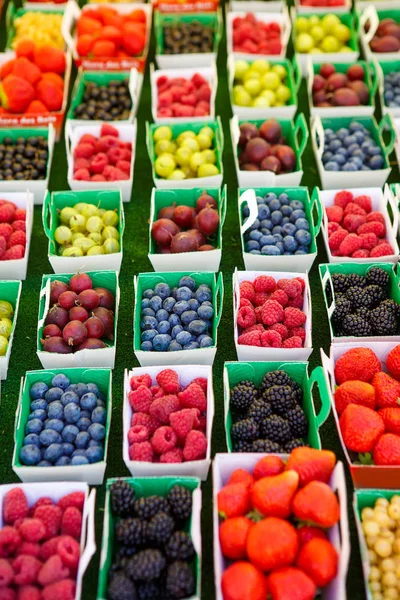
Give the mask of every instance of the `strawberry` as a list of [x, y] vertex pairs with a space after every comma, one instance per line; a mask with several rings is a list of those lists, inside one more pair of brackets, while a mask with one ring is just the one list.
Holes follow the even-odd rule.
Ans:
[[379, 438], [383, 433], [385, 428], [383, 418], [376, 412], [363, 406], [354, 404], [349, 404], [341, 416], [339, 422], [342, 435], [343, 441], [347, 449], [356, 452], [371, 452]]
[[266, 579], [262, 572], [253, 565], [248, 562], [240, 561], [232, 564], [225, 570], [222, 576], [221, 583], [222, 591], [224, 600], [265, 600], [268, 591]]
[[298, 568], [288, 567], [277, 570], [270, 574], [267, 580], [269, 590], [272, 600], [313, 600], [317, 592], [316, 587], [312, 580], [302, 571]]
[[372, 384], [375, 390], [376, 398], [376, 403], [378, 408], [395, 407], [400, 405], [400, 382], [397, 381], [389, 375], [383, 372], [378, 372], [372, 380]]
[[314, 538], [303, 546], [300, 551], [295, 564], [313, 580], [317, 587], [323, 587], [327, 585], [333, 580], [337, 573], [338, 567], [338, 556], [337, 552], [331, 543], [327, 540]]
[[227, 518], [246, 515], [250, 508], [250, 499], [248, 485], [245, 483], [238, 483], [234, 484], [230, 484], [223, 487], [218, 494], [218, 512], [223, 518]]
[[395, 346], [388, 354], [386, 361], [386, 365], [389, 372], [394, 378], [400, 379], [400, 345]]
[[267, 518], [255, 524], [250, 530], [248, 534], [246, 547], [249, 560], [258, 568], [263, 571], [267, 571], [293, 564], [298, 551], [298, 540], [295, 528], [287, 521], [279, 518], [271, 517]]
[[347, 351], [336, 361], [335, 368], [335, 377], [336, 381], [339, 385], [345, 382], [345, 381], [357, 379], [365, 382], [370, 382], [373, 378], [373, 376], [381, 370], [380, 361], [372, 350], [368, 348], [352, 348]]
[[287, 471], [283, 473], [275, 476], [264, 477], [255, 482], [250, 493], [252, 507], [265, 516], [271, 516], [283, 518], [289, 517], [291, 513], [291, 502], [298, 488], [299, 478], [298, 474], [294, 471]]
[[326, 540], [327, 538], [325, 531], [321, 528], [312, 526], [305, 525], [297, 528], [297, 533], [299, 541], [299, 546], [301, 547], [313, 539], [322, 539]]
[[392, 408], [384, 408], [378, 411], [378, 413], [382, 418], [384, 422], [386, 432], [394, 433], [395, 434], [400, 435], [400, 407], [396, 408]]
[[390, 433], [386, 433], [381, 436], [376, 445], [373, 452], [373, 460], [375, 465], [400, 465], [400, 436]]
[[340, 515], [340, 507], [336, 496], [330, 487], [325, 483], [318, 481], [312, 481], [303, 488], [298, 491], [294, 498], [292, 506], [293, 513], [300, 521], [310, 521], [316, 525], [325, 528], [331, 527], [339, 521]]
[[340, 416], [349, 403], [359, 404], [373, 409], [375, 408], [375, 390], [372, 384], [357, 380], [350, 380], [343, 383], [336, 388], [334, 397], [336, 409]]
[[249, 531], [254, 524], [254, 522], [244, 516], [240, 516], [225, 520], [221, 524], [219, 528], [219, 537], [222, 554], [227, 558], [234, 559], [246, 558], [246, 543]]
[[327, 483], [331, 477], [336, 461], [336, 457], [333, 452], [326, 450], [319, 450], [307, 447], [300, 447], [294, 449], [291, 453], [287, 462], [286, 468], [297, 472], [299, 476], [299, 487], [302, 487], [311, 481], [316, 480]]
[[267, 455], [260, 459], [256, 464], [254, 468], [253, 475], [254, 479], [257, 480], [267, 476], [272, 476], [277, 475], [281, 473], [285, 470], [285, 464], [280, 457], [271, 455]]
[[252, 475], [246, 470], [241, 468], [237, 468], [239, 469], [234, 470], [228, 480], [227, 485], [235, 483], [247, 483], [245, 484], [250, 485], [252, 484], [254, 480]]

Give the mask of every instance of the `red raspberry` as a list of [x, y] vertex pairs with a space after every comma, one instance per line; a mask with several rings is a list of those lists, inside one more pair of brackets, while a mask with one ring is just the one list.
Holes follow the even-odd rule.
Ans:
[[265, 330], [261, 335], [261, 344], [263, 347], [267, 347], [280, 348], [282, 345], [282, 338], [280, 334], [276, 331], [272, 330]]
[[63, 536], [60, 538], [58, 538], [57, 548], [57, 552], [61, 559], [63, 564], [74, 571], [77, 569], [79, 563], [80, 555], [80, 548], [79, 544], [73, 537], [69, 536]]
[[136, 442], [143, 442], [148, 440], [150, 435], [149, 429], [142, 425], [135, 425], [129, 429], [128, 434], [128, 441], [130, 445]]
[[268, 330], [278, 332], [280, 335], [282, 340], [286, 339], [288, 336], [288, 330], [286, 326], [281, 323], [276, 323], [268, 328]]
[[112, 165], [116, 165], [116, 163], [122, 160], [125, 160], [127, 154], [126, 150], [118, 147], [111, 147], [107, 152], [107, 156], [109, 161]]
[[0, 223], [11, 223], [14, 219], [15, 221], [15, 205], [11, 203], [7, 202], [7, 203], [0, 206]]
[[21, 220], [25, 221], [26, 219], [26, 210], [22, 208], [17, 208], [14, 216], [15, 220]]
[[128, 400], [131, 407], [135, 412], [141, 412], [148, 413], [151, 405], [153, 401], [153, 397], [151, 392], [149, 388], [141, 384], [136, 390], [128, 392]]
[[89, 167], [90, 172], [94, 174], [95, 175], [101, 175], [103, 172], [105, 168], [109, 163], [109, 160], [107, 154], [100, 152], [92, 157], [90, 160], [90, 169]]
[[45, 538], [46, 533], [46, 529], [44, 523], [40, 520], [36, 518], [26, 518], [21, 524], [19, 528], [19, 532], [26, 541], [37, 542]]
[[118, 169], [124, 172], [129, 175], [130, 175], [131, 167], [131, 162], [127, 160], [118, 160], [116, 164], [117, 169]]
[[251, 331], [253, 332], [241, 334], [238, 338], [238, 344], [241, 345], [245, 345], [261, 347], [261, 332], [259, 331]]
[[79, 143], [87, 143], [93, 145], [91, 146], [95, 146], [97, 142], [97, 138], [94, 135], [90, 134], [85, 134], [80, 138]]
[[283, 342], [283, 348], [299, 348], [303, 347], [303, 344], [302, 339], [298, 336], [294, 336], [287, 339]]
[[61, 540], [65, 537], [70, 537], [68, 536], [57, 536], [53, 538], [46, 541], [41, 545], [40, 550], [40, 559], [44, 562], [51, 556], [57, 553], [58, 544], [60, 540]]
[[366, 218], [366, 222], [370, 222], [377, 221], [385, 225], [386, 224], [385, 219], [382, 213], [378, 212], [379, 211], [376, 211], [369, 213]]
[[328, 223], [328, 229], [327, 227], [328, 234], [328, 238], [333, 233], [339, 229], [340, 227], [339, 223], [337, 223], [332, 221]]
[[78, 169], [74, 170], [73, 175], [73, 179], [80, 181], [90, 181], [91, 178], [89, 170], [81, 168], [82, 169]]
[[358, 228], [357, 232], [359, 235], [363, 233], [370, 233], [370, 232], [374, 233], [379, 237], [384, 237], [386, 233], [386, 228], [385, 224], [382, 223], [377, 221], [373, 221], [365, 223]]
[[366, 211], [369, 214], [372, 210], [372, 204], [371, 197], [366, 195], [361, 195], [354, 198], [353, 201], [356, 204]]
[[174, 430], [169, 426], [160, 426], [154, 434], [151, 440], [151, 444], [153, 449], [157, 454], [161, 454], [168, 451], [173, 449], [176, 445], [177, 440], [177, 436]]
[[240, 290], [240, 299], [245, 298], [252, 302], [253, 302], [255, 294], [253, 283], [249, 281], [242, 281], [239, 286]]
[[131, 421], [131, 426], [139, 425], [143, 425], [148, 428], [151, 436], [155, 431], [160, 423], [159, 421], [150, 415], [143, 413], [133, 413]]
[[253, 306], [252, 302], [246, 298], [241, 297], [240, 300], [239, 308], [241, 308], [243, 306]]
[[59, 555], [55, 554], [49, 558], [41, 568], [38, 574], [37, 579], [38, 583], [44, 587], [45, 586], [68, 577], [69, 573], [69, 569], [64, 566], [62, 561]]
[[23, 586], [19, 587], [18, 591], [17, 600], [40, 600], [41, 598], [41, 594], [39, 589], [35, 586], [31, 585], [26, 585], [28, 586]]
[[135, 390], [139, 388], [139, 386], [144, 386], [150, 388], [152, 385], [152, 379], [150, 375], [146, 373], [146, 374], [136, 376], [132, 376], [130, 380], [130, 384], [131, 390]]
[[340, 224], [343, 218], [343, 208], [339, 206], [335, 205], [326, 208], [326, 215], [327, 213], [328, 222], [335, 222], [339, 224]]
[[306, 283], [304, 279], [300, 277], [297, 277], [293, 279], [298, 282], [301, 286], [301, 292], [303, 293], [305, 289], [306, 285]]
[[0, 223], [0, 235], [4, 237], [7, 240], [13, 232], [14, 230], [12, 226], [8, 223]]
[[297, 308], [289, 307], [284, 309], [284, 325], [289, 328], [298, 327], [302, 326], [306, 320], [306, 316], [304, 312]]
[[40, 506], [49, 506], [54, 504], [53, 500], [51, 498], [47, 497], [42, 497], [37, 500], [35, 504], [30, 507], [29, 511], [28, 516], [33, 517], [34, 515], [35, 510]]
[[113, 126], [108, 123], [104, 123], [101, 125], [100, 136], [100, 137], [107, 136], [111, 135], [117, 138], [119, 138], [119, 131]]
[[269, 300], [265, 302], [262, 308], [262, 322], [266, 325], [272, 325], [279, 322], [283, 321], [284, 310], [282, 306], [277, 301], [273, 300]]
[[75, 600], [76, 586], [74, 579], [64, 579], [64, 580], [50, 584], [43, 589], [42, 592], [41, 600]]
[[2, 257], [2, 260], [19, 260], [23, 258], [24, 258], [25, 252], [25, 247], [21, 245], [15, 245], [10, 248], [6, 250]]
[[243, 330], [242, 334], [250, 333], [250, 332], [254, 331], [258, 331], [263, 332], [264, 330], [264, 326], [260, 323], [258, 323], [248, 328], [244, 330]]
[[184, 440], [189, 432], [194, 428], [200, 424], [198, 418], [200, 414], [200, 410], [193, 408], [187, 408], [170, 414], [169, 418], [170, 424], [177, 436], [179, 440]]
[[179, 463], [183, 462], [183, 452], [181, 448], [176, 447], [160, 455], [160, 463]]
[[206, 432], [207, 424], [207, 418], [205, 415], [201, 415], [199, 419], [199, 425], [197, 429], [198, 429], [204, 432], [204, 433]]
[[32, 556], [28, 555], [20, 555], [12, 562], [12, 566], [14, 571], [14, 583], [18, 585], [28, 585], [36, 582], [37, 576], [42, 564], [38, 559]]
[[362, 244], [361, 248], [369, 250], [376, 246], [378, 242], [378, 239], [375, 233], [371, 232], [369, 233], [363, 233], [358, 236], [362, 239]]
[[279, 289], [283, 289], [287, 295], [289, 299], [294, 298], [302, 294], [302, 286], [297, 279], [280, 279], [277, 284]]
[[366, 222], [366, 217], [362, 215], [359, 215], [350, 214], [346, 215], [343, 221], [343, 226], [349, 233], [353, 233], [357, 231], [358, 228]]
[[362, 249], [355, 251], [351, 256], [354, 258], [366, 258], [370, 256], [370, 251], [366, 249]]
[[0, 588], [0, 600], [16, 600], [16, 594], [15, 590], [7, 587], [3, 587], [5, 588]]
[[85, 496], [84, 492], [78, 491], [66, 495], [59, 500], [57, 504], [63, 511], [69, 507], [75, 507], [82, 512], [85, 500]]
[[154, 385], [149, 388], [153, 396], [153, 399], [156, 395], [156, 397], [160, 397], [165, 394], [164, 393], [161, 387], [157, 385]]
[[22, 540], [20, 533], [13, 527], [9, 526], [4, 526], [0, 531], [0, 558], [7, 558], [15, 553]]
[[347, 236], [339, 246], [339, 251], [342, 256], [351, 256], [352, 253], [360, 249], [362, 245], [362, 241], [357, 234], [352, 233], [347, 235]]
[[0, 236], [0, 258], [5, 254], [7, 247], [7, 242], [4, 236]]
[[156, 379], [159, 386], [163, 389], [165, 393], [170, 394], [175, 394], [180, 391], [181, 388], [179, 382], [178, 374], [174, 370], [170, 369], [165, 369], [156, 375]]
[[94, 152], [94, 148], [93, 144], [87, 143], [79, 143], [75, 148], [73, 154], [75, 159], [80, 158], [84, 158], [88, 159], [92, 156]]
[[146, 462], [153, 462], [153, 451], [150, 441], [145, 442], [141, 442], [132, 444], [129, 448], [129, 456], [130, 460]]
[[390, 244], [386, 242], [384, 242], [374, 247], [370, 252], [370, 257], [379, 257], [392, 255], [394, 254], [394, 250]]
[[276, 290], [276, 281], [272, 276], [262, 275], [257, 277], [256, 277], [253, 283], [254, 288], [256, 293], [261, 292], [269, 294]]
[[288, 300], [288, 296], [284, 290], [280, 289], [279, 289], [274, 292], [271, 295], [269, 299], [272, 300], [277, 301], [284, 308], [287, 304]]
[[12, 582], [14, 575], [13, 569], [12, 568], [9, 562], [5, 559], [0, 559], [0, 588], [2, 588], [7, 586]]
[[74, 163], [74, 172], [81, 169], [89, 171], [90, 166], [90, 162], [88, 159], [81, 157], [83, 158], [77, 158]]
[[183, 408], [197, 408], [201, 412], [206, 411], [207, 407], [207, 399], [203, 390], [198, 384], [191, 382], [183, 391], [178, 394], [178, 396], [180, 403]]
[[243, 329], [250, 327], [256, 323], [256, 318], [254, 308], [246, 306], [239, 309], [237, 317], [237, 322], [239, 326]]
[[61, 531], [62, 535], [69, 535], [79, 540], [81, 535], [82, 521], [82, 514], [78, 508], [71, 506], [66, 509], [63, 514], [62, 518], [61, 527]]
[[169, 415], [173, 412], [177, 411], [180, 407], [180, 403], [177, 396], [170, 394], [153, 400], [150, 406], [149, 412], [151, 416], [155, 418], [159, 422], [165, 424], [169, 424]]
[[91, 181], [106, 181], [106, 178], [101, 174], [95, 174], [91, 176]]
[[45, 527], [46, 532], [45, 535], [45, 540], [50, 538], [58, 535], [60, 530], [62, 514], [62, 509], [58, 506], [52, 505], [54, 506], [43, 505], [45, 506], [40, 506], [35, 510], [34, 517], [41, 520]]
[[358, 205], [353, 202], [350, 202], [346, 207], [344, 211], [344, 216], [348, 215], [349, 214], [353, 214], [366, 216], [366, 211]]
[[254, 305], [257, 306], [262, 306], [270, 297], [270, 295], [266, 293], [262, 292], [259, 292], [255, 294], [254, 301]]
[[206, 457], [207, 445], [207, 440], [203, 432], [197, 430], [193, 430], [188, 433], [185, 443], [183, 451], [183, 457], [185, 461], [201, 460]]
[[205, 394], [207, 393], [208, 382], [206, 378], [202, 377], [198, 377], [198, 378], [193, 379], [191, 383], [194, 383], [199, 384]]
[[22, 231], [26, 232], [26, 224], [25, 220], [15, 220], [12, 224], [12, 230], [15, 231]]
[[330, 235], [328, 239], [328, 243], [329, 247], [332, 252], [339, 249], [340, 245], [346, 237], [347, 237], [348, 233], [345, 229], [341, 228]]
[[39, 543], [28, 542], [26, 541], [22, 541], [22, 542], [18, 548], [18, 555], [25, 554], [29, 555], [34, 556], [38, 559], [40, 557], [40, 553], [41, 547]]
[[4, 522], [8, 524], [12, 524], [18, 519], [23, 519], [27, 517], [29, 509], [27, 499], [24, 492], [21, 487], [15, 487], [8, 491], [3, 501], [3, 516]]
[[345, 190], [343, 190], [335, 194], [334, 203], [335, 205], [340, 206], [344, 209], [345, 209], [348, 204], [353, 201], [353, 196], [352, 192]]
[[256, 324], [262, 324], [262, 306], [260, 306], [255, 308], [256, 322]]

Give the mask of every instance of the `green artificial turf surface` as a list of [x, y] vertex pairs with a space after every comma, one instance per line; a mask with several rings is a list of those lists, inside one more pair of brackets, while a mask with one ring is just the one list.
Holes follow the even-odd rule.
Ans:
[[[124, 254], [120, 278], [121, 295], [118, 328], [118, 339], [115, 368], [113, 372], [113, 411], [106, 478], [130, 475], [122, 460], [122, 414], [124, 369], [129, 369], [139, 365], [134, 356], [132, 326], [134, 301], [133, 288], [133, 276], [140, 272], [153, 271], [147, 256], [150, 197], [153, 185], [150, 166], [145, 143], [145, 122], [151, 119], [149, 71], [147, 67], [137, 118], [138, 126], [134, 183], [131, 203], [124, 204], [126, 223], [124, 242]], [[52, 271], [47, 258], [47, 242], [41, 222], [41, 207], [36, 207], [35, 211], [27, 280], [23, 284], [22, 294], [7, 380], [2, 383], [0, 413], [0, 483], [18, 482], [17, 478], [11, 468], [14, 422], [21, 380], [26, 370], [40, 369], [41, 365], [36, 355], [36, 334], [39, 294], [42, 275]], [[223, 417], [223, 382], [222, 378], [224, 361], [236, 360], [233, 336], [232, 273], [235, 268], [244, 269], [240, 244], [237, 204], [237, 184], [229, 131], [229, 120], [232, 115], [229, 103], [226, 66], [226, 39], [224, 34], [220, 43], [218, 59], [218, 89], [215, 113], [221, 116], [225, 138], [225, 146], [223, 156], [225, 182], [228, 187], [228, 205], [223, 234], [223, 247], [221, 267], [224, 276], [225, 296], [223, 313], [218, 334], [218, 349], [213, 369], [215, 402], [215, 415], [212, 442], [213, 453], [226, 451]], [[318, 272], [318, 263], [328, 262], [321, 235], [318, 240], [318, 256], [310, 274], [313, 320], [313, 353], [310, 359], [310, 371], [320, 363], [320, 347], [329, 352], [330, 341], [327, 317]], [[203, 484], [202, 536], [203, 541], [202, 598], [208, 600], [214, 598], [213, 560], [212, 555], [212, 485], [210, 472], [207, 482]], [[353, 490], [349, 474], [346, 469], [352, 550], [347, 585], [349, 600], [362, 600], [365, 596], [359, 551], [351, 503]], [[102, 527], [105, 485], [97, 488], [96, 519], [96, 538], [98, 550], [85, 575], [82, 596], [83, 600], [93, 600], [96, 596]], [[68, 189], [65, 144], [63, 139], [56, 144], [50, 181], [51, 191]], [[331, 415], [321, 429], [322, 447], [335, 451], [339, 460], [344, 460], [333, 417]], [[303, 156], [304, 177], [302, 183], [311, 190], [320, 183], [310, 141]], [[304, 112], [308, 124], [310, 119], [304, 79], [299, 94], [299, 111]], [[389, 182], [400, 181], [398, 167], [392, 154], [393, 171]], [[4, 12], [0, 32], [1, 48], [5, 43]], [[148, 64], [154, 61], [154, 38], [153, 34]], [[294, 51], [289, 47], [289, 58]], [[71, 88], [76, 74], [74, 70]]]

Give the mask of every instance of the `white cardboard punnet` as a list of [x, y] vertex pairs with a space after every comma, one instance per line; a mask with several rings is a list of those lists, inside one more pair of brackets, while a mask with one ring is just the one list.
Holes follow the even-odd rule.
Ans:
[[227, 5], [228, 11], [242, 12], [244, 11], [252, 13], [270, 12], [274, 13], [278, 13], [283, 11], [285, 4], [282, 0], [232, 0]]
[[27, 188], [26, 191], [14, 192], [1, 192], [1, 198], [9, 201], [13, 203], [18, 207], [26, 210], [26, 241], [25, 254], [22, 259], [18, 259], [6, 261], [0, 261], [0, 280], [13, 279], [25, 280], [26, 278], [29, 255], [33, 221], [33, 208], [34, 196]]
[[[375, 57], [373, 60], [376, 71], [379, 84], [378, 89], [381, 107], [382, 113], [384, 115], [389, 113], [396, 124], [397, 131], [399, 131], [396, 121], [400, 118], [400, 106], [394, 107], [387, 107], [384, 96], [384, 74], [380, 62], [384, 62], [384, 54], [381, 54], [382, 58], [379, 59], [379, 62]], [[398, 59], [400, 62], [400, 53]]]
[[[339, 558], [337, 575], [329, 585], [323, 588], [320, 592], [323, 600], [346, 600], [346, 581], [351, 548], [350, 543], [350, 535], [348, 522], [346, 482], [344, 472], [343, 463], [337, 462], [330, 479], [329, 484], [333, 491], [337, 493], [340, 505], [340, 518], [338, 524], [326, 532], [330, 541], [338, 552]], [[213, 462], [213, 536], [214, 572], [216, 595], [216, 600], [223, 600], [221, 581], [224, 570], [231, 563], [223, 557], [220, 546], [219, 535], [218, 494], [228, 480], [235, 469], [242, 468], [252, 472], [259, 459], [266, 455], [258, 453], [217, 453]], [[287, 454], [278, 454], [284, 461], [288, 458]]]
[[124, 384], [123, 417], [123, 444], [122, 449], [123, 459], [132, 476], [136, 477], [151, 476], [155, 477], [164, 476], [194, 476], [206, 481], [211, 460], [211, 438], [214, 414], [214, 395], [213, 390], [212, 367], [207, 365], [178, 365], [174, 369], [178, 375], [181, 386], [186, 387], [197, 377], [204, 377], [207, 381], [207, 424], [206, 428], [207, 446], [206, 456], [203, 460], [190, 461], [179, 463], [153, 463], [130, 460], [129, 453], [128, 432], [131, 426], [133, 412], [128, 400], [128, 395], [130, 391], [130, 377], [148, 374], [152, 377], [152, 385], [157, 385], [156, 375], [166, 368], [162, 366], [133, 368], [129, 371], [125, 369]]
[[[387, 6], [381, 6], [381, 2], [374, 3], [368, 3], [366, 7], [359, 17], [359, 36], [364, 55], [368, 61], [372, 61], [373, 59], [391, 61], [398, 60], [400, 57], [400, 51], [394, 52], [377, 53], [372, 51], [370, 47], [370, 43], [374, 36], [379, 24], [379, 16], [377, 10], [394, 9], [399, 9], [399, 3]], [[364, 28], [367, 23], [370, 25], [367, 33]]]
[[[377, 0], [376, 3], [378, 10], [387, 10], [394, 9], [398, 8], [398, 0]], [[363, 12], [367, 7], [371, 5], [370, 0], [355, 0], [355, 8], [358, 14]]]
[[[8, 343], [6, 352], [4, 356], [0, 356], [0, 380], [6, 380], [8, 371], [9, 364], [12, 348], [15, 329], [17, 323], [19, 304], [22, 288], [22, 282], [18, 281], [18, 290], [17, 299], [16, 297], [14, 312], [12, 320], [12, 328]], [[0, 294], [1, 292], [1, 288], [4, 284], [5, 287], [10, 280], [0, 281]], [[0, 392], [1, 390], [1, 381], [0, 383]]]
[[[312, 321], [311, 296], [308, 273], [270, 271], [238, 271], [236, 267], [233, 276], [233, 306], [234, 328], [234, 338], [237, 356], [239, 361], [307, 361], [313, 350], [311, 337]], [[306, 315], [305, 329], [306, 335], [303, 348], [272, 348], [243, 345], [238, 343], [239, 331], [237, 323], [237, 317], [240, 304], [240, 283], [244, 281], [254, 281], [255, 277], [269, 275], [277, 281], [282, 278], [289, 279], [293, 279], [299, 277], [303, 278], [305, 284], [303, 310]]]

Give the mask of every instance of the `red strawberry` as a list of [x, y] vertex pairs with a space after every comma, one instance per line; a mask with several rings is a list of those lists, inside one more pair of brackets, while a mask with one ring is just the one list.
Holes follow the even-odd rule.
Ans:
[[341, 384], [346, 381], [357, 379], [366, 382], [370, 382], [376, 373], [378, 373], [381, 369], [380, 361], [372, 350], [368, 348], [352, 348], [344, 353], [336, 362], [335, 367], [335, 377], [337, 384]]
[[375, 396], [375, 390], [372, 384], [356, 380], [351, 380], [345, 382], [336, 388], [334, 397], [336, 409], [340, 416], [349, 403], [359, 404], [374, 410], [376, 401]]
[[378, 408], [393, 407], [398, 407], [400, 404], [400, 383], [389, 375], [383, 372], [378, 372], [374, 377], [371, 383], [375, 390], [376, 398], [376, 403]]
[[251, 485], [254, 481], [253, 477], [247, 470], [240, 468], [234, 470], [228, 480], [227, 485], [235, 483], [246, 483], [247, 485]]
[[377, 442], [373, 452], [373, 460], [375, 465], [400, 465], [400, 436], [390, 433], [384, 433]]
[[293, 500], [292, 508], [294, 516], [299, 520], [311, 522], [318, 526], [325, 528], [330, 528], [338, 522], [340, 517], [340, 507], [336, 496], [330, 487], [325, 483], [318, 481], [312, 481], [303, 488], [298, 491]]
[[230, 484], [223, 487], [218, 494], [218, 512], [223, 518], [227, 518], [245, 515], [250, 509], [250, 501], [249, 488], [246, 483], [238, 483], [234, 484]]
[[318, 527], [311, 526], [307, 525], [303, 525], [297, 529], [298, 538], [300, 547], [312, 540], [317, 538], [326, 540], [327, 536], [324, 530]]
[[300, 551], [295, 564], [313, 580], [317, 587], [323, 587], [327, 585], [333, 580], [337, 573], [338, 567], [338, 556], [337, 552], [331, 543], [327, 540], [314, 538], [303, 546]]
[[297, 472], [299, 476], [299, 487], [302, 487], [311, 481], [316, 480], [328, 483], [332, 474], [336, 461], [336, 457], [334, 453], [328, 450], [320, 450], [307, 447], [300, 447], [294, 449], [291, 453], [287, 462], [286, 468]]
[[285, 470], [285, 464], [280, 457], [271, 455], [267, 455], [259, 460], [256, 464], [254, 468], [253, 475], [255, 480], [257, 480], [267, 476], [272, 476], [277, 475], [281, 473]]
[[386, 432], [390, 432], [395, 434], [400, 435], [400, 407], [396, 408], [388, 407], [390, 408], [384, 408], [378, 411], [378, 413], [382, 418], [384, 422]]
[[389, 372], [394, 378], [400, 379], [400, 345], [395, 346], [388, 354], [386, 361], [386, 365]]
[[235, 560], [246, 557], [246, 543], [249, 531], [254, 524], [255, 523], [246, 517], [242, 516], [229, 519], [222, 522], [219, 528], [219, 537], [222, 554], [227, 558]]
[[268, 591], [266, 579], [263, 573], [250, 563], [243, 561], [239, 561], [230, 565], [223, 573], [221, 583], [222, 591], [224, 600], [265, 600]]
[[247, 539], [247, 555], [251, 562], [258, 568], [263, 571], [267, 571], [291, 565], [295, 560], [298, 550], [298, 540], [295, 528], [287, 521], [283, 519], [272, 517], [269, 517], [257, 523], [250, 529]]
[[251, 502], [253, 507], [264, 516], [271, 516], [283, 518], [289, 517], [291, 513], [291, 502], [298, 488], [299, 478], [298, 474], [294, 471], [287, 471], [275, 476], [264, 477], [255, 482], [251, 490]]
[[268, 587], [272, 600], [314, 600], [317, 590], [315, 584], [302, 570], [292, 567], [287, 567], [275, 571], [270, 574], [267, 580]]
[[385, 428], [383, 418], [375, 411], [360, 405], [350, 404], [346, 408], [339, 420], [343, 441], [347, 449], [360, 453], [372, 451], [377, 441], [384, 431]]

